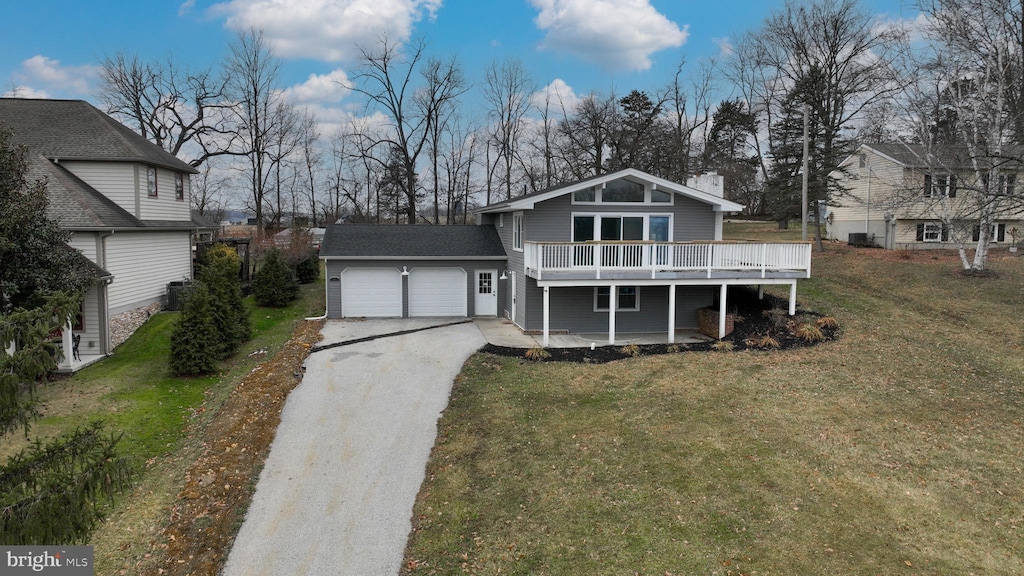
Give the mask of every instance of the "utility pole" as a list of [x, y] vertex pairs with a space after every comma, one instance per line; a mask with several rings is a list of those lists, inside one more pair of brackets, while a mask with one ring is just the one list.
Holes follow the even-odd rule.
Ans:
[[808, 159], [809, 155], [808, 134], [809, 130], [808, 109], [808, 105], [805, 100], [803, 107], [803, 150], [802, 173], [802, 208], [801, 212], [802, 236], [802, 241], [807, 241], [808, 200]]

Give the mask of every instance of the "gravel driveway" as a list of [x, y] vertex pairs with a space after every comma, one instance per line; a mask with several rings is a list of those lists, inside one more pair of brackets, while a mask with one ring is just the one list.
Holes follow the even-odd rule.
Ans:
[[[437, 419], [446, 406], [452, 383], [467, 357], [487, 342], [472, 322], [323, 350], [308, 357], [303, 381], [288, 397], [279, 427], [250, 508], [223, 570], [226, 576], [246, 576], [290, 574], [356, 576], [397, 575], [411, 526], [412, 507], [424, 476], [426, 463], [435, 439]], [[444, 319], [389, 319], [327, 322], [322, 344], [446, 323]]]

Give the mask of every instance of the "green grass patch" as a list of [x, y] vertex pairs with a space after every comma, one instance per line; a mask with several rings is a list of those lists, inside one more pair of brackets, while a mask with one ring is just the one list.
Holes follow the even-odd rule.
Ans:
[[[1024, 356], [1020, 352], [1024, 306], [1024, 258], [995, 258], [996, 279], [960, 278], [955, 257], [938, 254], [905, 262], [881, 252], [831, 245], [813, 260], [814, 279], [799, 282], [800, 305], [837, 317], [843, 329], [842, 339], [810, 348], [785, 352], [683, 353], [626, 360], [599, 366], [540, 363], [477, 354], [468, 361], [452, 392], [414, 515], [415, 530], [407, 549], [405, 573], [617, 574], [1024, 574], [1024, 494], [1019, 479], [1024, 471]], [[735, 235], [771, 239], [772, 232], [741, 229]]]
[[[96, 532], [89, 543], [96, 546], [97, 573], [110, 573], [109, 567], [130, 565], [148, 551], [149, 542], [170, 512], [170, 505], [183, 483], [184, 468], [199, 454], [201, 431], [236, 384], [256, 366], [279, 351], [303, 318], [324, 313], [324, 293], [322, 283], [301, 286], [300, 297], [285, 308], [259, 308], [248, 298], [246, 304], [252, 312], [253, 338], [222, 364], [217, 374], [198, 378], [178, 378], [171, 375], [168, 365], [170, 334], [178, 312], [157, 313], [109, 357], [66, 378], [58, 379], [40, 388], [43, 416], [31, 429], [30, 438], [52, 438], [76, 426], [102, 419], [109, 430], [124, 433], [117, 452], [128, 458], [139, 475], [135, 492], [116, 501], [107, 511], [109, 518]], [[22, 433], [6, 435], [0, 443], [0, 457], [4, 458], [29, 444]]]

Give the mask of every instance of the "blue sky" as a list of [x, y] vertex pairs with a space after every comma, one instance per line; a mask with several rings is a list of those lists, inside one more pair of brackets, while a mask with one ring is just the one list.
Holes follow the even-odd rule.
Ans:
[[[281, 81], [293, 101], [319, 111], [322, 116], [353, 102], [354, 97], [339, 86], [357, 67], [355, 46], [371, 44], [382, 32], [395, 41], [424, 37], [432, 55], [456, 55], [470, 80], [479, 81], [487, 64], [511, 56], [521, 59], [538, 90], [553, 84], [578, 96], [593, 91], [624, 94], [635, 88], [652, 91], [667, 84], [682, 57], [692, 71], [702, 59], [718, 54], [723, 44], [758, 25], [782, 0], [410, 0], [105, 0], [101, 2], [59, 0], [5, 1], [0, 22], [0, 91], [27, 97], [82, 98], [96, 102], [97, 65], [104, 56], [121, 52], [152, 61], [170, 57], [182, 67], [209, 67], [223, 60], [235, 31], [253, 27], [261, 28], [283, 62]], [[862, 0], [865, 8], [888, 19], [913, 19], [918, 13], [904, 0]]]

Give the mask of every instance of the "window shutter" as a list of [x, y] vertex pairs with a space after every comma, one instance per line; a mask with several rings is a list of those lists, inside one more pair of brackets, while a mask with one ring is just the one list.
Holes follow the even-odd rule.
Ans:
[[973, 230], [972, 241], [976, 241], [975, 242], [979, 241], [980, 237], [980, 226], [978, 225], [974, 225]]
[[949, 239], [949, 227], [943, 224], [940, 224], [941, 236], [941, 241], [946, 243]]
[[931, 197], [932, 185], [932, 180], [931, 175], [926, 174], [924, 177], [924, 197]]
[[1005, 242], [1005, 233], [1006, 231], [1005, 224], [997, 224], [996, 227], [997, 232], [996, 237], [996, 242]]
[[956, 198], [956, 184], [957, 180], [955, 175], [951, 174], [948, 177], [948, 198]]
[[925, 226], [924, 223], [918, 223], [916, 226], [916, 241], [924, 241], [924, 230]]

